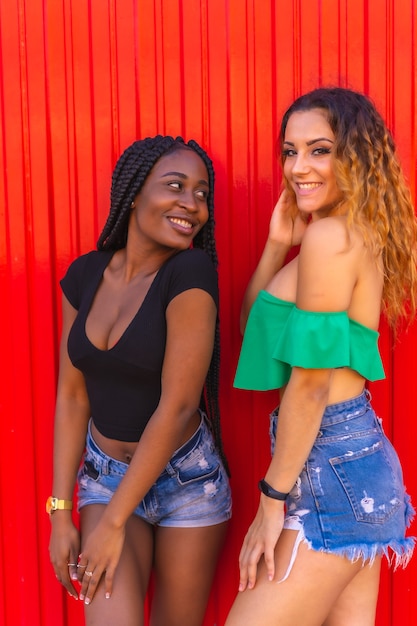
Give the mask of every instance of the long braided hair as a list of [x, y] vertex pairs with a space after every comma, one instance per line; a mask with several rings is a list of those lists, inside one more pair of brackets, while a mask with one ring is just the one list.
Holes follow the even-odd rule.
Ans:
[[[207, 168], [209, 184], [207, 203], [209, 216], [207, 222], [194, 238], [193, 247], [200, 248], [206, 252], [217, 270], [218, 261], [214, 235], [214, 171], [211, 159], [203, 149], [193, 140], [187, 142], [181, 137], [175, 137], [158, 135], [133, 142], [123, 153], [116, 164], [112, 176], [110, 212], [97, 244], [97, 250], [118, 250], [124, 248], [127, 242], [128, 226], [132, 203], [144, 184], [153, 167], [160, 158], [179, 150], [192, 150], [201, 158]], [[221, 436], [219, 400], [220, 344], [219, 319], [217, 315], [213, 353], [199, 407], [207, 414], [214, 434], [215, 442], [227, 470], [228, 466], [224, 453]]]

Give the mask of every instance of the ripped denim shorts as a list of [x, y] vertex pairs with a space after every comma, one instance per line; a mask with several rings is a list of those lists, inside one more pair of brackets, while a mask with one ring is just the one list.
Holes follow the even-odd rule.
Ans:
[[[377, 555], [385, 555], [397, 565], [406, 565], [412, 554], [415, 538], [406, 536], [406, 530], [414, 514], [409, 497], [405, 491], [401, 466], [394, 448], [383, 432], [381, 421], [375, 414], [370, 402], [370, 393], [365, 390], [360, 396], [326, 407], [318, 435], [303, 470], [286, 500], [286, 515], [284, 527], [301, 531], [302, 537], [312, 549], [341, 555], [353, 560], [372, 561]], [[277, 409], [270, 415], [270, 430], [272, 453], [274, 449], [278, 414]]]
[[[231, 493], [227, 475], [215, 446], [206, 418], [202, 415], [200, 426], [188, 441], [175, 452], [159, 478], [133, 512], [150, 524], [169, 527], [199, 527], [215, 525], [231, 518]], [[127, 464], [106, 455], [93, 440], [89, 426], [87, 435], [85, 455], [78, 474], [78, 509], [90, 504], [105, 504], [109, 502], [128, 468]]]

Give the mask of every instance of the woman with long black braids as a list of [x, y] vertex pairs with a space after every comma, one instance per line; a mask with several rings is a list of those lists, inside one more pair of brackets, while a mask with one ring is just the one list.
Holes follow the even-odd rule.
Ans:
[[[214, 571], [231, 511], [231, 499], [220, 436], [218, 401], [218, 375], [219, 361], [217, 259], [214, 238], [213, 196], [214, 176], [211, 160], [196, 142], [159, 136], [134, 142], [121, 156], [113, 173], [110, 212], [96, 250], [74, 260], [61, 283], [63, 291], [63, 326], [55, 422], [53, 495], [47, 502], [52, 528], [50, 552], [56, 576], [72, 596], [85, 602], [86, 625], [137, 626], [144, 623], [144, 603], [152, 571], [155, 580], [150, 622], [154, 626], [201, 626]], [[77, 474], [81, 533], [73, 525], [71, 509]]]

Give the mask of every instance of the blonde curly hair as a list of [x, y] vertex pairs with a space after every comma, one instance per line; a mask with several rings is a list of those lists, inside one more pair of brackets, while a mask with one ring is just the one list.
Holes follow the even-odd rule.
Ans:
[[291, 115], [296, 112], [317, 109], [323, 109], [335, 137], [335, 174], [342, 196], [343, 208], [347, 209], [348, 225], [357, 227], [375, 255], [382, 255], [384, 270], [383, 309], [389, 325], [395, 329], [401, 317], [411, 321], [416, 317], [417, 255], [417, 223], [410, 192], [403, 175], [392, 136], [371, 100], [363, 94], [345, 88], [320, 88], [299, 97], [289, 108], [283, 116], [280, 133], [281, 159], [283, 164], [285, 160], [282, 149], [286, 126]]

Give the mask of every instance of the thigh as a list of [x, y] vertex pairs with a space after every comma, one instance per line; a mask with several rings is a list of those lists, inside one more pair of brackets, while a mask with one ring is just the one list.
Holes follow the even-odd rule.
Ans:
[[226, 622], [226, 626], [274, 626], [278, 625], [283, 626], [322, 626], [341, 593], [362, 568], [361, 562], [353, 563], [343, 557], [311, 550], [304, 542], [299, 546], [297, 555], [288, 577], [285, 577], [291, 557], [296, 535], [296, 531], [284, 530], [277, 545], [276, 552], [276, 575], [274, 581], [268, 582], [264, 561], [260, 562], [255, 588], [239, 593]]
[[[153, 528], [136, 516], [131, 516], [126, 525], [125, 541], [119, 563], [116, 569], [112, 597], [106, 600], [102, 581], [99, 585], [91, 604], [85, 607], [86, 626], [139, 626], [143, 625], [144, 602], [147, 590], [150, 573], [152, 567], [153, 547]], [[81, 509], [81, 532], [82, 542], [94, 530], [105, 508], [103, 505], [89, 505]]]
[[192, 528], [158, 527], [156, 531], [155, 540], [155, 560], [154, 564], [155, 580], [155, 589], [152, 606], [151, 617], [151, 626], [201, 626], [203, 619], [219, 554], [225, 537], [227, 522], [211, 526]]
[[376, 611], [380, 578], [381, 558], [377, 557], [371, 566], [368, 564], [363, 567], [342, 592], [330, 612], [323, 626], [350, 626], [353, 624], [356, 626], [373, 626], [375, 622]]

